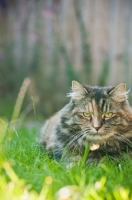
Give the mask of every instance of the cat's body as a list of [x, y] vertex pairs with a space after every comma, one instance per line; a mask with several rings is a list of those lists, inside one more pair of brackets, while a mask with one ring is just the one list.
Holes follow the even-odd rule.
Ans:
[[114, 156], [119, 156], [121, 152], [130, 153], [131, 155], [132, 147], [131, 143], [132, 141], [132, 110], [127, 101], [126, 88], [125, 84], [122, 83], [116, 87], [99, 87], [83, 86], [77, 82], [73, 80], [72, 87], [72, 93], [68, 94], [71, 98], [71, 101], [61, 110], [47, 121], [42, 129], [41, 133], [39, 137], [39, 143], [45, 145], [47, 152], [55, 158], [59, 160], [62, 156], [67, 157], [76, 157], [84, 155], [85, 147], [88, 146], [90, 150], [86, 162], [87, 163], [94, 159], [98, 160], [102, 157], [106, 155]]

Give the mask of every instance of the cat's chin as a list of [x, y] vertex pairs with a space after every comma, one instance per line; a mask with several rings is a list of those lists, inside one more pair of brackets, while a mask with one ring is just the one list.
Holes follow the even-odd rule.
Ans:
[[86, 136], [86, 139], [89, 141], [101, 141], [104, 137], [98, 134], [90, 134]]
[[90, 133], [90, 134], [86, 136], [86, 139], [90, 141], [101, 141], [106, 140], [112, 136], [113, 134], [112, 133], [110, 134], [100, 133], [96, 132], [98, 133]]

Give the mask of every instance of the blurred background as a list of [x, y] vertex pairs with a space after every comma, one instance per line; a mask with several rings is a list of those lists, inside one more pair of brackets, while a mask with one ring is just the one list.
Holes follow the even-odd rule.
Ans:
[[[83, 84], [98, 85], [102, 86], [107, 85], [115, 86], [121, 82], [127, 82], [127, 89], [131, 88], [132, 82], [132, 0], [27, 0], [0, 0], [0, 116], [5, 116], [10, 119], [20, 88], [25, 77], [30, 77], [30, 84], [21, 111], [27, 116], [32, 116], [35, 111], [38, 118], [45, 119], [55, 112], [62, 108], [69, 100], [66, 96], [70, 89], [72, 80], [76, 80]], [[130, 102], [132, 99], [130, 91]]]

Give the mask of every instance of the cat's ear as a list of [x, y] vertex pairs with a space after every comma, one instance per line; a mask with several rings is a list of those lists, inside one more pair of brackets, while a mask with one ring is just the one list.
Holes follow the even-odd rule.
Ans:
[[72, 92], [67, 95], [69, 97], [70, 97], [75, 100], [81, 100], [85, 95], [86, 94], [88, 93], [86, 89], [79, 83], [76, 81], [72, 81]]
[[109, 94], [113, 100], [117, 101], [118, 102], [122, 102], [126, 100], [127, 100], [127, 94], [128, 92], [126, 90], [126, 84], [124, 83], [122, 83], [120, 84], [112, 90]]

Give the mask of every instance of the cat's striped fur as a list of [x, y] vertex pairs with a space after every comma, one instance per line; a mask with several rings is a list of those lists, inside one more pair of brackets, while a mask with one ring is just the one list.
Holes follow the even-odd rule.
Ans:
[[[103, 156], [107, 154], [113, 156], [119, 156], [121, 152], [131, 152], [132, 148], [132, 109], [129, 105], [127, 98], [126, 86], [124, 82], [115, 87], [98, 87], [84, 86], [74, 80], [72, 83], [72, 92], [67, 95], [71, 97], [70, 102], [61, 110], [47, 121], [43, 127], [40, 134], [39, 139], [39, 144], [44, 144], [48, 153], [54, 157], [59, 160], [62, 156], [66, 157], [75, 156], [83, 156], [86, 144], [89, 146], [90, 150], [86, 163], [94, 159], [98, 160]], [[112, 113], [112, 116], [108, 118], [104, 118], [105, 113]], [[84, 116], [84, 113], [90, 113], [90, 117]]]

